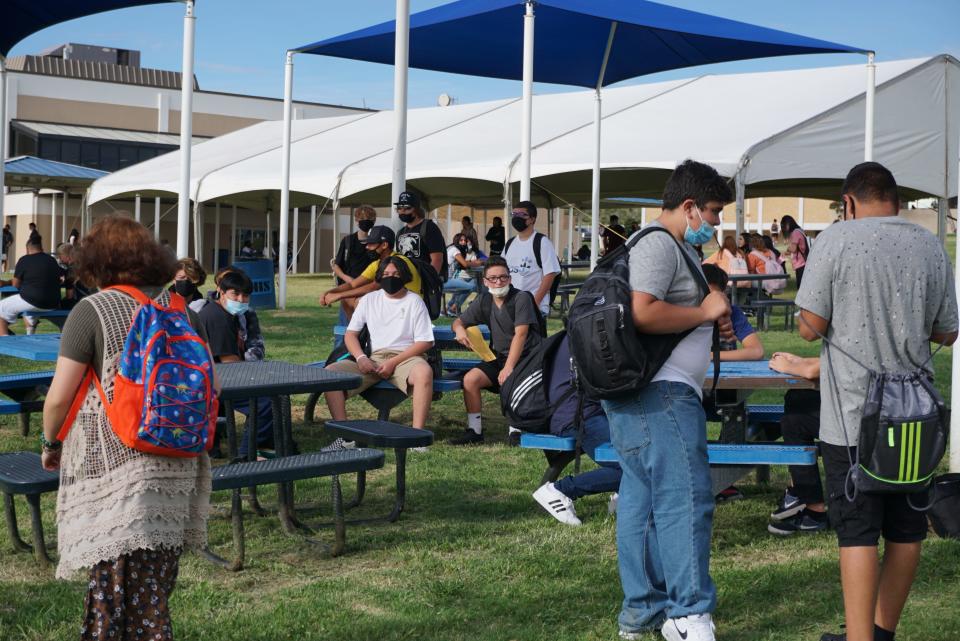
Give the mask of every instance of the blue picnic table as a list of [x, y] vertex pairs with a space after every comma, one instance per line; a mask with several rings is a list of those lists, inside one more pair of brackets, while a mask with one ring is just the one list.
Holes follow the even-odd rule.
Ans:
[[[28, 433], [30, 413], [42, 410], [42, 397], [53, 378], [53, 371], [31, 372], [0, 375], [0, 393], [13, 400], [0, 399], [0, 414], [19, 414], [21, 432], [25, 437]], [[0, 355], [36, 361], [47, 362], [56, 361], [59, 352], [60, 334], [55, 334], [0, 336]]]
[[[817, 382], [799, 377], [777, 372], [769, 368], [768, 361], [733, 361], [720, 363], [720, 376], [717, 387], [718, 390], [741, 390], [745, 391], [760, 389], [814, 389], [818, 387]], [[711, 364], [703, 388], [708, 390], [712, 388], [714, 371]]]
[[0, 355], [36, 361], [55, 362], [58, 356], [60, 341], [60, 334], [37, 334], [29, 335], [0, 336]]

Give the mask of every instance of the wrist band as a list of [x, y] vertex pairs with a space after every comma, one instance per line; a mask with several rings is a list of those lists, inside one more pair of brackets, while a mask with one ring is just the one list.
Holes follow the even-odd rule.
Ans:
[[62, 442], [57, 440], [51, 441], [47, 440], [45, 436], [41, 430], [39, 437], [42, 449], [48, 452], [57, 452], [61, 450], [62, 446]]

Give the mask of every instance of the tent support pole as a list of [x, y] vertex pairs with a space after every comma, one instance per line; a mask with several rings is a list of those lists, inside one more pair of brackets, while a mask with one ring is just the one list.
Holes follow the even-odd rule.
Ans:
[[[949, 472], [960, 473], [960, 412], [951, 412]], [[955, 399], [960, 399], [960, 348], [953, 348], [952, 355], [951, 404]], [[960, 276], [960, 261], [954, 259], [955, 279]], [[958, 164], [958, 212], [960, 212], [960, 164]], [[952, 162], [957, 162], [956, 155]]]
[[279, 281], [278, 306], [281, 310], [286, 308], [287, 280], [287, 260], [288, 228], [289, 224], [291, 132], [292, 124], [293, 58], [295, 52], [287, 50], [286, 55], [284, 81], [283, 132], [282, 154], [281, 158], [282, 170], [279, 221], [279, 246], [278, 267]]
[[310, 225], [310, 230], [309, 267], [308, 272], [312, 274], [316, 273], [316, 220], [317, 216], [316, 205], [312, 205], [310, 211], [311, 220]]
[[875, 52], [867, 52], [867, 81], [865, 105], [866, 112], [865, 117], [865, 135], [864, 162], [872, 161], [874, 156], [875, 101], [876, 77]]
[[614, 20], [611, 24], [607, 42], [598, 77], [595, 93], [594, 126], [594, 157], [592, 181], [591, 232], [591, 271], [595, 268], [599, 253], [600, 203], [600, 176], [601, 154], [602, 92], [605, 74], [616, 32], [618, 23]]
[[215, 218], [213, 242], [214, 242], [214, 253], [212, 265], [214, 273], [219, 272], [220, 264], [219, 258], [220, 242], [220, 227], [221, 223], [220, 210], [220, 202], [215, 202]]
[[177, 228], [177, 254], [180, 258], [189, 256], [190, 186], [192, 129], [192, 110], [193, 94], [195, 29], [194, 0], [187, 0], [184, 21], [183, 53], [181, 83], [180, 144], [180, 177]]
[[334, 198], [332, 205], [333, 221], [333, 227], [331, 252], [331, 257], [336, 257], [340, 239], [339, 226], [339, 216], [338, 212], [339, 206], [339, 196]]
[[530, 200], [532, 129], [532, 109], [534, 65], [534, 28], [535, 24], [534, 9], [534, 0], [526, 0], [525, 9], [523, 35], [522, 100], [522, 115], [520, 163], [521, 169], [520, 192], [520, 201]]
[[51, 251], [55, 250], [57, 246], [57, 240], [56, 236], [57, 228], [57, 193], [53, 192], [51, 195], [51, 223], [50, 246]]
[[237, 228], [237, 206], [233, 204], [232, 209], [231, 227], [230, 242], [230, 258], [231, 264], [236, 263], [236, 256], [237, 236], [236, 232]]
[[739, 171], [735, 176], [736, 220], [736, 239], [739, 239], [744, 231], [744, 212], [745, 186], [743, 182], [743, 177]]
[[154, 237], [155, 241], [159, 242], [160, 238], [160, 221], [161, 215], [160, 211], [161, 207], [161, 200], [158, 195], [154, 200]]
[[452, 203], [448, 203], [447, 207], [446, 216], [446, 229], [447, 233], [446, 237], [452, 240], [453, 235], [452, 228]]
[[567, 247], [566, 258], [567, 262], [573, 262], [573, 247], [574, 213], [574, 207], [571, 205], [568, 210], [568, 221]]
[[7, 93], [7, 73], [5, 56], [0, 55], [0, 225], [5, 223], [4, 217], [5, 213], [4, 205], [6, 189], [5, 182], [5, 162], [7, 155], [7, 123], [6, 119]]
[[62, 194], [61, 229], [60, 238], [60, 242], [65, 242], [68, 240], [66, 228], [67, 228], [68, 205], [69, 191], [63, 191]]
[[135, 208], [134, 206], [135, 220], [137, 223], [141, 222], [141, 197], [139, 193], [135, 197]]
[[391, 218], [390, 227], [394, 229], [399, 225], [399, 218], [392, 204], [398, 202], [400, 193], [406, 189], [405, 173], [406, 169], [408, 71], [409, 59], [409, 28], [410, 4], [409, 0], [396, 0], [396, 16], [394, 66], [394, 109], [395, 129], [391, 200]]
[[291, 229], [293, 251], [292, 252], [292, 261], [291, 270], [293, 274], [298, 274], [299, 238], [299, 208], [294, 207], [293, 211], [292, 230]]

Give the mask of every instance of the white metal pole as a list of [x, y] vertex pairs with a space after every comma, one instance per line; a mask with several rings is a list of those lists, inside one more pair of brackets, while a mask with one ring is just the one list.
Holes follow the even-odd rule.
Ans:
[[758, 212], [757, 233], [762, 234], [763, 230], [763, 219], [764, 199], [759, 197], [758, 202]]
[[51, 224], [50, 245], [52, 250], [56, 250], [57, 244], [56, 234], [57, 228], [57, 193], [53, 192], [51, 195]]
[[180, 177], [177, 228], [177, 255], [182, 258], [189, 255], [190, 186], [192, 129], [192, 117], [194, 53], [195, 29], [194, 0], [187, 0], [183, 31], [183, 52], [181, 76], [180, 169]]
[[522, 92], [522, 115], [520, 163], [521, 169], [520, 192], [520, 201], [530, 200], [531, 165], [532, 130], [532, 114], [534, 59], [534, 0], [526, 0], [526, 8], [524, 18], [523, 43]]
[[447, 234], [446, 234], [448, 241], [452, 242], [453, 233], [452, 228], [452, 204], [448, 203], [446, 215], [446, 228]]
[[287, 253], [289, 213], [290, 165], [291, 132], [293, 77], [293, 51], [287, 51], [285, 65], [284, 88], [283, 123], [283, 141], [281, 161], [282, 180], [280, 198], [279, 241], [279, 282], [278, 303], [279, 309], [285, 309], [287, 286], [286, 280], [287, 262]]
[[161, 199], [158, 195], [154, 200], [154, 239], [159, 242], [160, 238]]
[[[960, 473], [960, 412], [951, 412], [951, 432], [949, 470], [955, 473]], [[950, 401], [952, 405], [960, 396], [960, 348], [955, 347], [952, 351], [952, 367], [951, 394]], [[955, 259], [955, 280], [960, 277], [960, 260]], [[960, 170], [958, 170], [958, 212], [960, 212]], [[956, 155], [950, 162], [957, 162]], [[956, 148], [960, 151], [960, 145]], [[960, 169], [960, 163], [957, 168]]]
[[215, 202], [215, 219], [213, 240], [214, 246], [213, 270], [216, 274], [220, 267], [219, 255], [220, 247], [220, 226], [221, 222], [220, 213], [220, 202]]
[[6, 119], [7, 85], [7, 75], [5, 57], [0, 54], [0, 227], [5, 222], [4, 217], [5, 213], [4, 204], [6, 190], [5, 181], [5, 167], [4, 163], [7, 156], [7, 123]]
[[741, 173], [739, 171], [735, 178], [736, 217], [736, 239], [739, 239], [744, 231], [745, 216], [744, 213], [745, 187]]
[[[801, 228], [805, 227], [804, 226], [805, 202], [803, 197], [800, 197], [798, 201], [798, 223]], [[780, 233], [782, 234], [782, 229]]]
[[642, 206], [641, 211], [641, 228], [646, 226], [647, 222], [647, 208]]
[[141, 222], [141, 197], [139, 193], [135, 195], [134, 217], [136, 222]]
[[398, 201], [400, 193], [404, 191], [406, 186], [405, 179], [407, 133], [407, 105], [409, 46], [409, 0], [396, 0], [396, 18], [394, 64], [394, 113], [395, 129], [391, 201], [391, 228], [396, 228], [400, 222], [392, 204]]
[[232, 206], [231, 230], [230, 239], [230, 258], [231, 264], [236, 262], [237, 232], [237, 204]]
[[194, 226], [195, 224], [195, 258], [203, 265], [204, 225], [205, 214], [204, 203], [198, 203], [195, 206]]
[[568, 210], [568, 223], [567, 246], [567, 254], [566, 258], [568, 262], [572, 262], [574, 260], [573, 255], [573, 241], [574, 219], [574, 207], [570, 206]]
[[264, 246], [263, 257], [268, 259], [272, 259], [272, 240], [271, 211], [269, 208], [266, 212], [265, 244]]
[[292, 244], [293, 248], [291, 269], [293, 274], [298, 274], [299, 240], [299, 208], [293, 208], [292, 235]]
[[864, 161], [873, 161], [874, 151], [875, 101], [876, 79], [875, 53], [871, 51], [867, 53], [868, 58], [867, 65], [867, 82], [865, 106], [866, 110]]
[[308, 270], [310, 274], [316, 273], [316, 246], [317, 242], [316, 235], [316, 222], [317, 214], [315, 205], [311, 206], [310, 231], [309, 266]]
[[62, 194], [63, 198], [62, 203], [61, 226], [61, 231], [60, 236], [61, 242], [66, 242], [68, 239], [66, 228], [67, 228], [67, 219], [69, 212], [69, 192], [65, 190]]
[[617, 29], [617, 22], [612, 22], [598, 77], [595, 94], [594, 127], [595, 140], [593, 173], [592, 177], [591, 224], [591, 271], [595, 268], [599, 252], [600, 202], [600, 176], [601, 154], [602, 90], [607, 65]]

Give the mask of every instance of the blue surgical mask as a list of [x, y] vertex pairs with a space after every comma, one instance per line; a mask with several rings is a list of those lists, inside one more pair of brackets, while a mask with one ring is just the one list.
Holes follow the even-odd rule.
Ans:
[[233, 315], [242, 315], [250, 309], [249, 303], [228, 299], [226, 301], [226, 310]]
[[701, 245], [710, 241], [715, 235], [715, 230], [712, 225], [703, 220], [700, 209], [696, 208], [697, 213], [701, 221], [701, 225], [699, 229], [693, 231], [688, 222], [684, 235], [684, 240], [691, 245]]

